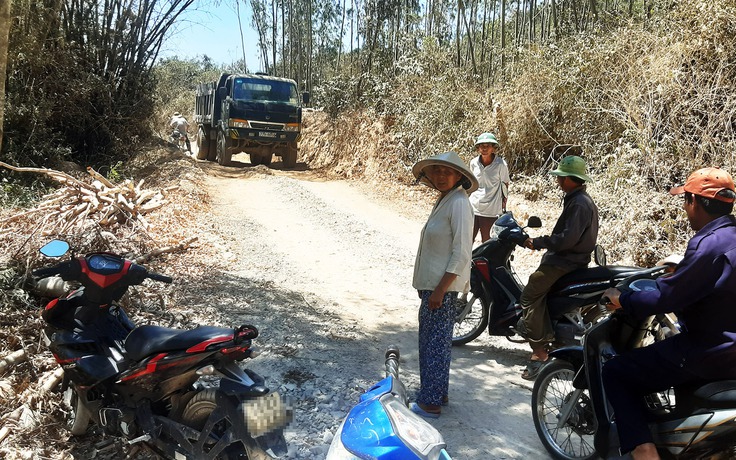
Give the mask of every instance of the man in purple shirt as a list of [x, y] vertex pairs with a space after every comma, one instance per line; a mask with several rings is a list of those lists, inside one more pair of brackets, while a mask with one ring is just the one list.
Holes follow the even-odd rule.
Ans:
[[703, 168], [691, 174], [684, 185], [670, 190], [671, 195], [684, 194], [683, 208], [695, 234], [689, 242], [684, 257], [672, 276], [657, 279], [658, 290], [623, 293], [614, 288], [608, 289], [603, 295], [611, 299], [612, 309], [621, 308], [633, 317], [641, 318], [660, 313], [675, 312], [682, 327], [682, 333], [643, 348], [631, 350], [616, 357], [603, 366], [603, 380], [607, 397], [613, 408], [622, 452], [630, 452], [634, 459], [659, 459], [647, 422], [643, 396], [678, 385], [705, 380], [736, 379], [736, 218], [731, 214], [736, 196], [733, 179], [726, 171], [716, 168]]

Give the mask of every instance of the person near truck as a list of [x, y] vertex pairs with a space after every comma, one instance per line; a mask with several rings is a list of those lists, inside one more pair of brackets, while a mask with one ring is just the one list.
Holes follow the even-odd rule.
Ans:
[[479, 182], [479, 188], [470, 195], [470, 202], [473, 208], [474, 214], [473, 241], [480, 230], [481, 241], [484, 242], [490, 239], [490, 230], [499, 215], [505, 212], [510, 178], [507, 164], [504, 159], [496, 154], [499, 144], [494, 134], [487, 132], [479, 135], [475, 143], [475, 148], [479, 155], [470, 160], [470, 169]]
[[191, 147], [188, 135], [189, 124], [185, 117], [179, 112], [174, 112], [171, 119], [169, 123], [169, 127], [180, 133], [180, 135], [184, 137], [187, 149], [187, 151], [191, 151]]
[[420, 241], [414, 267], [413, 286], [417, 291], [420, 299], [418, 344], [420, 376], [420, 388], [415, 402], [411, 403], [410, 409], [419, 415], [430, 418], [439, 418], [442, 404], [447, 404], [453, 328], [455, 320], [455, 304], [459, 293], [464, 292], [470, 276], [472, 245], [473, 211], [468, 198], [468, 192], [473, 192], [478, 186], [477, 180], [456, 152], [446, 152], [417, 162], [411, 170], [416, 180], [440, 192], [420, 236]]
[[675, 386], [702, 381], [736, 379], [736, 310], [733, 305], [736, 294], [736, 219], [732, 214], [736, 193], [733, 179], [729, 173], [719, 168], [703, 168], [692, 173], [683, 186], [671, 188], [670, 195], [685, 195], [682, 205], [694, 234], [689, 241], [683, 258], [671, 276], [656, 279], [658, 289], [638, 292], [609, 288], [602, 294], [612, 302], [608, 309], [621, 309], [638, 319], [661, 313], [675, 312], [681, 326], [680, 333], [647, 346], [627, 351], [606, 362], [603, 368], [602, 376], [607, 398], [613, 408], [621, 451], [630, 453], [634, 459], [660, 459], [648, 423], [645, 396]]

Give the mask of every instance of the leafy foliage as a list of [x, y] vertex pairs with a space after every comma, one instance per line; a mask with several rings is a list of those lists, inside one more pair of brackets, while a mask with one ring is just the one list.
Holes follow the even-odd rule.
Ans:
[[94, 165], [109, 163], [147, 136], [149, 119], [153, 113], [153, 82], [150, 71], [170, 23], [194, 0], [168, 0], [165, 6], [158, 1], [149, 2], [137, 10], [123, 2], [111, 1], [106, 8], [100, 8], [97, 2], [89, 0], [60, 0], [52, 2], [15, 1], [12, 5], [14, 20], [11, 27], [8, 66], [4, 156], [17, 164], [39, 166], [65, 159], [71, 159], [83, 164]]

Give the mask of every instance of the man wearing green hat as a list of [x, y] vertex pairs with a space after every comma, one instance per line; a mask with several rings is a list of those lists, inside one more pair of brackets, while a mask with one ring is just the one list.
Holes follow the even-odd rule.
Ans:
[[598, 228], [598, 208], [586, 191], [585, 183], [591, 180], [587, 174], [585, 161], [577, 156], [567, 156], [561, 160], [557, 168], [548, 173], [556, 177], [558, 185], [564, 193], [563, 210], [553, 230], [551, 235], [527, 239], [524, 244], [529, 249], [547, 249], [538, 268], [531, 276], [521, 295], [519, 302], [523, 310], [523, 315], [517, 326], [517, 330], [529, 341], [533, 354], [521, 378], [533, 380], [548, 357], [547, 344], [555, 340], [554, 333], [546, 306], [546, 296], [552, 285], [564, 275], [577, 269], [587, 267], [597, 242]]

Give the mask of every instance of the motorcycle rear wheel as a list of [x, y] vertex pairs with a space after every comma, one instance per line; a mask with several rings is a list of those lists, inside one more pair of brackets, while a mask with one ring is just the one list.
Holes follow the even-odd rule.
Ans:
[[[227, 435], [227, 430], [231, 429], [229, 420], [225, 419], [218, 420], [209, 432], [202, 432], [206, 425], [211, 415], [217, 407], [216, 395], [217, 389], [213, 388], [209, 388], [196, 394], [187, 404], [181, 416], [181, 423], [200, 431], [202, 436], [207, 436], [207, 440], [202, 446], [202, 452], [198, 453], [203, 457], [209, 455], [211, 450], [215, 446], [219, 439]], [[222, 460], [249, 459], [248, 451], [243, 443], [238, 440], [225, 448], [221, 454], [215, 458]]]
[[[465, 344], [477, 338], [486, 329], [489, 319], [489, 306], [485, 300], [471, 293], [467, 302], [463, 302], [459, 297], [456, 306], [457, 313], [453, 329], [452, 344], [454, 346]], [[469, 308], [463, 317], [462, 313], [469, 304]]]
[[595, 434], [597, 430], [597, 422], [587, 390], [579, 394], [576, 402], [566, 421], [558, 427], [563, 407], [574, 393], [575, 389], [572, 384], [575, 373], [573, 366], [565, 361], [555, 359], [543, 367], [535, 381], [532, 396], [532, 412], [535, 428], [539, 438], [546, 449], [556, 460], [591, 460], [598, 457], [593, 444]]

